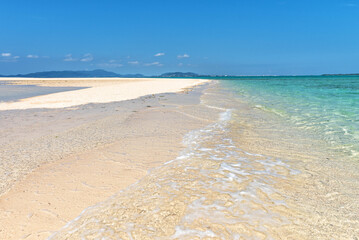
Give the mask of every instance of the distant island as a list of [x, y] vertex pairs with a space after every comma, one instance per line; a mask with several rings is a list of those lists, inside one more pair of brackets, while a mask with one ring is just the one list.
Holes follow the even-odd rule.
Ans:
[[197, 73], [187, 72], [171, 72], [162, 74], [161, 75], [157, 77], [172, 78], [172, 77], [179, 78], [177, 77], [187, 78], [185, 77], [191, 78], [200, 77], [204, 75], [195, 74]]
[[359, 76], [359, 73], [353, 73], [351, 74], [323, 74], [320, 76]]
[[140, 74], [119, 74], [112, 72], [107, 71], [100, 69], [96, 69], [98, 70], [86, 71], [48, 71], [31, 73], [27, 74], [7, 75], [0, 75], [0, 77], [12, 77], [33, 78], [90, 78], [103, 77], [107, 77], [111, 78], [113, 77], [134, 78], [140, 78], [145, 77], [144, 75]]
[[[199, 74], [191, 72], [171, 72], [160, 74], [161, 75], [146, 76], [142, 74], [120, 74], [108, 71], [101, 69], [95, 69], [97, 70], [83, 71], [74, 71], [70, 70], [66, 71], [47, 71], [31, 73], [26, 74], [8, 75], [0, 75], [0, 77], [8, 77], [31, 78], [151, 78], [155, 77], [160, 78], [197, 78], [220, 77], [263, 77], [265, 76], [241, 76], [219, 75], [209, 75]], [[355, 73], [351, 74], [330, 74], [314, 75], [317, 76], [359, 76], [359, 73]], [[266, 76], [267, 77], [271, 76]]]
[[170, 72], [159, 75], [151, 76], [146, 76], [142, 74], [120, 74], [100, 69], [96, 69], [98, 70], [84, 71], [48, 71], [31, 73], [27, 74], [7, 75], [0, 75], [0, 77], [9, 77], [32, 78], [98, 78], [102, 77], [111, 78], [139, 78], [150, 77], [171, 78], [185, 78], [208, 77], [216, 77], [216, 75], [202, 75], [190, 72]]

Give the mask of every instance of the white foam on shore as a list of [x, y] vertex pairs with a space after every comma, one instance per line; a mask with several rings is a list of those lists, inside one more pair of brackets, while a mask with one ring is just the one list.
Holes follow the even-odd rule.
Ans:
[[[255, 231], [266, 233], [269, 226], [280, 226], [289, 222], [287, 219], [279, 214], [271, 210], [271, 203], [277, 206], [281, 205], [286, 206], [285, 200], [270, 199], [270, 196], [276, 192], [272, 185], [276, 178], [286, 178], [274, 169], [279, 166], [287, 169], [292, 174], [289, 165], [280, 160], [267, 157], [263, 160], [264, 155], [245, 152], [234, 145], [233, 140], [226, 136], [227, 125], [231, 119], [232, 111], [228, 109], [220, 114], [218, 122], [210, 125], [203, 129], [191, 132], [185, 136], [184, 143], [187, 147], [183, 154], [176, 159], [181, 161], [200, 158], [207, 161], [215, 161], [220, 163], [218, 168], [211, 170], [198, 169], [188, 167], [184, 168], [194, 171], [199, 171], [204, 177], [204, 182], [200, 183], [206, 189], [210, 189], [218, 194], [218, 196], [222, 194], [231, 196], [231, 204], [229, 207], [223, 200], [218, 200], [209, 204], [206, 198], [197, 193], [199, 198], [191, 203], [187, 206], [186, 214], [182, 218], [180, 224], [175, 228], [175, 232], [170, 239], [175, 239], [179, 238], [188, 239], [195, 237], [203, 238], [206, 237], [214, 237], [223, 239], [226, 237], [218, 232], [200, 230], [196, 227], [190, 228], [202, 220], [222, 226], [230, 232], [233, 239], [252, 239], [245, 234], [232, 232], [226, 227], [234, 224], [243, 223], [251, 225]], [[257, 194], [258, 190], [264, 192], [269, 198], [269, 202], [263, 201]], [[237, 189], [234, 187], [241, 184], [245, 181], [250, 181], [245, 189]], [[252, 165], [252, 161], [264, 168], [264, 170], [259, 170]], [[261, 206], [263, 209], [252, 210], [255, 205]], [[207, 142], [215, 143], [213, 148], [208, 147]], [[237, 211], [240, 209], [242, 214]], [[268, 237], [270, 240], [270, 233]]]
[[[115, 236], [121, 232], [132, 238], [133, 232], [140, 228], [146, 238], [151, 238], [160, 231], [152, 221], [145, 224], [137, 222], [139, 218], [152, 219], [152, 216], [177, 214], [173, 208], [176, 203], [185, 205], [184, 212], [179, 214], [171, 234], [166, 239], [217, 238], [222, 239], [255, 239], [259, 236], [265, 235], [267, 239], [274, 239], [271, 230], [291, 222], [276, 209], [286, 207], [285, 198], [277, 190], [274, 183], [283, 179], [290, 175], [290, 166], [280, 160], [258, 154], [251, 154], [240, 149], [230, 137], [232, 110], [228, 109], [219, 114], [218, 121], [198, 130], [189, 132], [184, 138], [183, 142], [186, 148], [176, 159], [151, 172], [149, 184], [153, 187], [149, 190], [139, 181], [134, 187], [142, 192], [141, 199], [136, 199], [135, 209], [147, 209], [139, 215], [136, 210], [121, 221], [111, 222], [124, 209], [129, 213], [133, 206], [124, 204], [116, 197], [82, 213], [80, 217], [68, 224], [62, 231], [67, 236], [80, 235], [85, 238], [89, 234], [95, 234], [100, 237], [105, 230], [107, 235]], [[52, 239], [62, 239], [56, 233]], [[131, 199], [131, 194], [127, 193], [127, 197]], [[94, 230], [92, 224], [98, 226]], [[245, 229], [245, 231], [238, 231], [238, 229]], [[284, 168], [286, 171], [277, 170]], [[120, 196], [126, 199], [126, 195]], [[275, 199], [271, 195], [276, 195]]]

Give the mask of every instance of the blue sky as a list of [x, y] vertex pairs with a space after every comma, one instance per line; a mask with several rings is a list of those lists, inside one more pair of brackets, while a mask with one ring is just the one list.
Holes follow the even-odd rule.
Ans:
[[81, 70], [104, 69], [120, 73], [141, 73], [149, 75], [173, 71], [190, 71], [205, 74], [255, 75], [313, 74], [330, 73], [348, 73], [359, 72], [359, 0], [243, 0], [141, 0], [103, 0], [99, 1], [87, 0], [41, 0], [0, 0], [0, 74], [11, 74], [53, 70]]

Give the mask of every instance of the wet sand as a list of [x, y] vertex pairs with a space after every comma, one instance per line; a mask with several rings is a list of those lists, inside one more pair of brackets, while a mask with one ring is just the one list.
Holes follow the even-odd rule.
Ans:
[[[353, 162], [341, 160], [341, 156], [329, 151], [325, 142], [312, 137], [310, 132], [300, 129], [235, 97], [226, 89], [222, 89], [220, 84], [212, 83], [180, 94], [158, 94], [115, 103], [90, 104], [64, 109], [36, 109], [7, 111], [0, 118], [0, 123], [7, 120], [9, 124], [4, 134], [11, 143], [3, 142], [5, 148], [0, 150], [0, 157], [8, 156], [7, 163], [16, 158], [18, 169], [11, 165], [14, 170], [6, 179], [29, 172], [29, 159], [36, 159], [40, 166], [0, 198], [0, 226], [15, 226], [0, 232], [0, 238], [43, 239], [50, 235], [52, 239], [196, 239], [356, 239], [359, 233], [357, 167]], [[30, 132], [31, 127], [35, 129], [36, 134]], [[36, 136], [36, 141], [29, 136]]]
[[357, 239], [359, 227], [356, 180], [358, 175], [349, 163], [324, 161], [332, 156], [322, 141], [311, 139], [304, 130], [299, 131], [281, 120], [276, 116], [263, 112], [235, 98], [225, 89], [215, 87], [206, 89], [201, 99], [202, 106], [208, 107], [196, 112], [207, 112], [211, 109], [218, 109], [220, 114], [215, 122], [188, 133], [184, 137], [185, 149], [172, 161], [153, 170], [139, 181], [121, 192], [86, 210], [53, 235], [51, 239], [155, 239]]
[[83, 89], [72, 91], [61, 92], [45, 95], [28, 98], [13, 102], [8, 102], [0, 103], [0, 110], [28, 109], [33, 108], [61, 108], [93, 103], [106, 103], [131, 99], [151, 94], [156, 94], [166, 92], [176, 92], [205, 82], [208, 80], [194, 79], [187, 79], [145, 78], [94, 78], [90, 79], [74, 78], [37, 79], [15, 78], [4, 78], [0, 81], [8, 81], [14, 84], [27, 85], [51, 86], [74, 87], [87, 87]]
[[[103, 200], [145, 176], [149, 170], [175, 158], [183, 147], [181, 143], [183, 135], [190, 130], [201, 127], [211, 122], [210, 114], [199, 111], [198, 105], [201, 89], [176, 94], [170, 93], [145, 96], [132, 100], [110, 103], [89, 104], [68, 108], [46, 109], [34, 109], [3, 111], [0, 117], [1, 126], [6, 126], [1, 129], [1, 143], [4, 147], [0, 150], [2, 178], [0, 204], [0, 239], [43, 239], [80, 214], [82, 210]], [[213, 118], [217, 113], [213, 113]]]

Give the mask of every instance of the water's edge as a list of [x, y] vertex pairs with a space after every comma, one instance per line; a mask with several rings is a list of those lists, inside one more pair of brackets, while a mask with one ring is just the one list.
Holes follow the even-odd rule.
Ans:
[[184, 137], [185, 150], [176, 159], [153, 171], [142, 180], [104, 202], [89, 208], [49, 239], [109, 238], [136, 239], [192, 239], [196, 238], [233, 239], [278, 239], [282, 238], [303, 239], [313, 238], [318, 239], [352, 239], [359, 234], [358, 204], [356, 200], [358, 195], [358, 175], [351, 165], [342, 166], [335, 152], [328, 152], [326, 143], [293, 127], [276, 116], [252, 105], [235, 96], [224, 85], [218, 84], [207, 89], [201, 99], [201, 111], [209, 111], [215, 109], [220, 113], [216, 122], [196, 131], [192, 131]]

